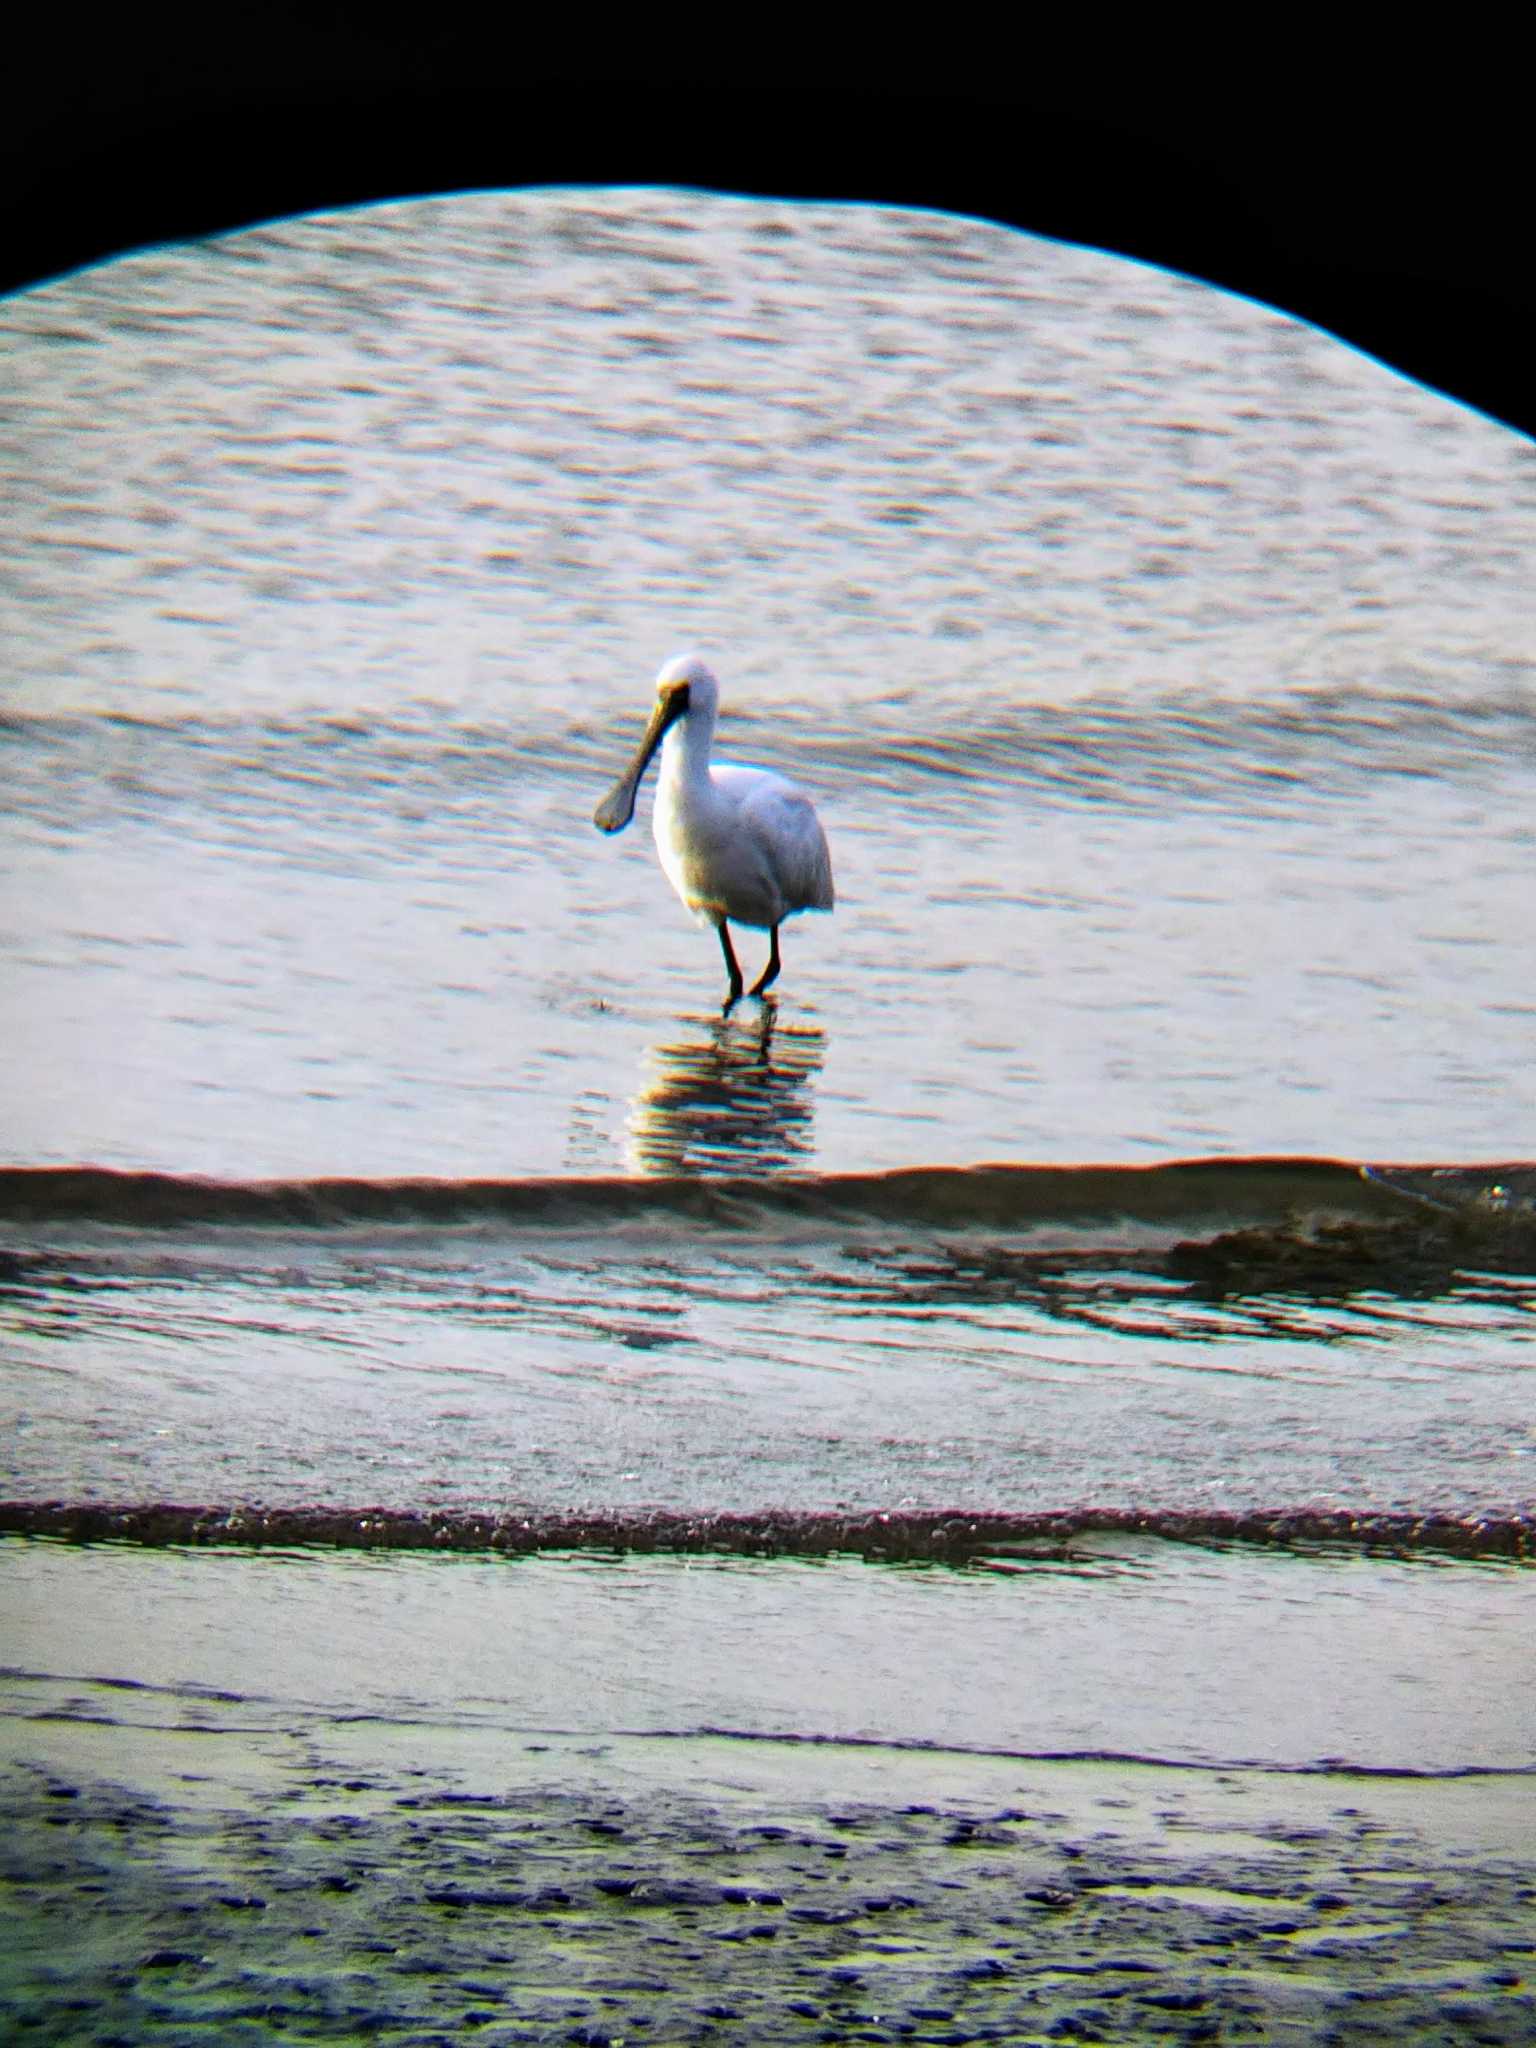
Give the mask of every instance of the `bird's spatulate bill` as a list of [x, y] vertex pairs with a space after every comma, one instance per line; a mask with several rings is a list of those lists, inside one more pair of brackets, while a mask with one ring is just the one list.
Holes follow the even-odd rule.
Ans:
[[625, 828], [633, 817], [640, 782], [667, 728], [679, 714], [682, 707], [675, 698], [658, 702], [631, 764], [594, 810], [593, 823], [605, 833], [615, 833]]
[[595, 808], [593, 816], [594, 822], [599, 829], [610, 834], [623, 830], [630, 822], [633, 816], [643, 764], [638, 768], [633, 768], [625, 773]]

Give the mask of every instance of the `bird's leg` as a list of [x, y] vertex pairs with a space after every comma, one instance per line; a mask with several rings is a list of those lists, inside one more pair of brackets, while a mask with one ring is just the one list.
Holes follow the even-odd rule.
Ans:
[[781, 967], [778, 933], [778, 925], [771, 927], [770, 957], [763, 973], [749, 992], [754, 996], [761, 996], [778, 977]]
[[726, 1009], [730, 1008], [741, 996], [743, 989], [743, 979], [740, 967], [731, 942], [726, 922], [723, 918], [717, 927], [729, 979], [729, 993]]

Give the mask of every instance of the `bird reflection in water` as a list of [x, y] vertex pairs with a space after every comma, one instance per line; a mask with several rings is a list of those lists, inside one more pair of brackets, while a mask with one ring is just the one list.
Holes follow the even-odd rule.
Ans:
[[779, 1026], [772, 1002], [766, 1002], [757, 1018], [705, 1017], [683, 1020], [692, 1029], [686, 1039], [652, 1048], [647, 1060], [652, 1075], [635, 1099], [628, 1119], [631, 1170], [654, 1174], [727, 1174], [760, 1172], [804, 1163], [813, 1147], [813, 1082], [825, 1058], [825, 1036], [819, 1028], [803, 1024]]

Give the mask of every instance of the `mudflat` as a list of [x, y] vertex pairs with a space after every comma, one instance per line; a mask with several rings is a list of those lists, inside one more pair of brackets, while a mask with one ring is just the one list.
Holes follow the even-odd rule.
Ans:
[[0, 1803], [7, 1936], [1, 2004], [9, 2039], [65, 2044], [315, 2041], [546, 2043], [1217, 2041], [1527, 2043], [1536, 2037], [1536, 1782], [1521, 1772], [1436, 1780], [920, 1754], [841, 1744], [526, 1737], [358, 1720], [307, 1757], [215, 1716], [206, 1732], [101, 1724], [60, 1714], [16, 1723]]

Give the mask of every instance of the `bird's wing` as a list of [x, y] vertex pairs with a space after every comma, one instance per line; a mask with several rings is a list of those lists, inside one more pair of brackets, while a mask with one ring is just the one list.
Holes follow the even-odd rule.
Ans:
[[797, 785], [769, 771], [723, 765], [712, 770], [713, 776], [737, 802], [740, 816], [749, 827], [771, 865], [785, 899], [792, 909], [833, 909], [835, 899], [829, 851], [825, 835], [811, 800]]

